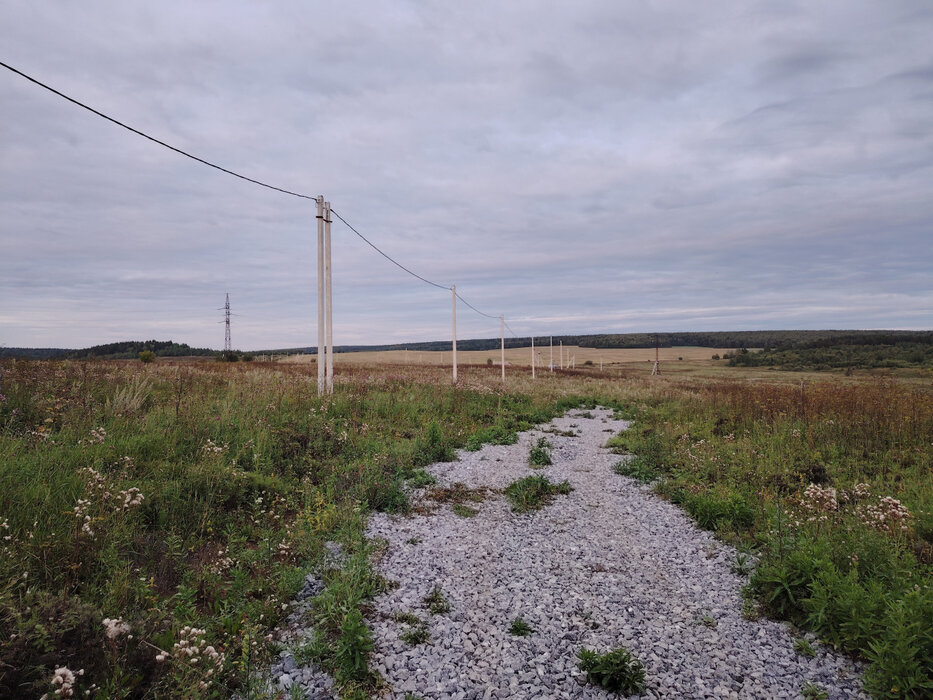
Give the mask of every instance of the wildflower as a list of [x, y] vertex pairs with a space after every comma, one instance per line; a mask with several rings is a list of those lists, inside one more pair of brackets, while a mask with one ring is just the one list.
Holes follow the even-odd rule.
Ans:
[[112, 619], [108, 618], [103, 618], [103, 624], [107, 638], [113, 640], [124, 634], [129, 633], [131, 629], [130, 625], [119, 618]]
[[73, 697], [76, 680], [76, 676], [82, 676], [85, 670], [81, 669], [76, 673], [65, 667], [60, 667], [55, 669], [51, 682], [52, 685], [57, 687], [53, 694], [63, 697]]
[[872, 528], [891, 532], [908, 531], [908, 523], [912, 516], [908, 509], [898, 500], [891, 497], [881, 497], [876, 505], [871, 504], [861, 505], [856, 508], [856, 514], [864, 524]]
[[135, 487], [131, 487], [129, 490], [120, 491], [120, 495], [123, 496], [124, 501], [122, 507], [123, 510], [138, 506], [143, 502], [144, 498], [139, 489]]
[[823, 488], [815, 484], [811, 483], [805, 491], [800, 504], [807, 510], [814, 512], [829, 512], [838, 510], [837, 492], [835, 488]]

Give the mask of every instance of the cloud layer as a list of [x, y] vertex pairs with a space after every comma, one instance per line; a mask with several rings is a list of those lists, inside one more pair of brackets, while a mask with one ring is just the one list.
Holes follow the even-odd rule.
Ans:
[[[156, 5], [94, 1], [53, 5], [14, 0], [0, 7], [1, 60], [123, 121], [199, 156], [281, 187], [326, 196], [343, 216], [378, 246], [421, 275], [456, 289], [473, 304], [524, 334], [773, 328], [930, 328], [933, 281], [933, 10], [925, 0], [821, 3], [674, 2], [419, 2], [166, 2]], [[219, 308], [228, 290], [235, 310], [233, 344], [245, 349], [316, 343], [316, 257], [314, 204], [255, 187], [178, 156], [75, 107], [4, 69], [0, 73], [0, 344], [71, 347], [150, 336], [218, 348], [224, 340]], [[404, 275], [337, 221], [334, 228], [335, 341], [339, 344], [440, 339], [450, 332], [450, 294]], [[499, 323], [459, 307], [460, 337], [495, 336]]]

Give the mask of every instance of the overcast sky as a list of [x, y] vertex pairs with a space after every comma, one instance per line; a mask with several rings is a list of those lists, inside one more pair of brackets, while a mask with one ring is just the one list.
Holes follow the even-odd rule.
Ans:
[[[121, 121], [215, 163], [277, 186], [324, 197], [359, 231], [414, 272], [457, 291], [487, 315], [503, 314], [516, 334], [807, 328], [931, 328], [933, 318], [933, 4], [928, 0], [756, 2], [598, 0], [479, 2], [136, 2], [4, 0], [0, 7], [0, 60]], [[0, 345], [76, 347], [128, 339], [171, 339], [197, 346], [223, 347], [223, 294], [231, 293], [234, 347], [253, 349], [316, 344], [316, 231], [314, 203], [263, 189], [198, 164], [113, 125], [0, 67]], [[450, 335], [451, 293], [427, 285], [392, 266], [338, 221], [333, 224], [335, 344], [442, 340]], [[495, 337], [499, 323], [458, 306], [459, 337]]]

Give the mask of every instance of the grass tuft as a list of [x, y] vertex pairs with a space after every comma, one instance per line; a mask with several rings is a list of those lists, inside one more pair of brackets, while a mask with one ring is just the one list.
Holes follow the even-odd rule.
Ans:
[[535, 630], [524, 620], [520, 617], [516, 617], [510, 624], [508, 631], [510, 635], [525, 637], [535, 632]]
[[559, 494], [565, 495], [571, 493], [573, 489], [568, 480], [555, 485], [542, 475], [532, 475], [515, 481], [508, 485], [504, 492], [511, 503], [513, 512], [522, 513], [540, 509], [552, 501], [554, 495]]
[[642, 693], [646, 687], [644, 668], [639, 660], [631, 655], [629, 651], [621, 647], [603, 654], [582, 648], [578, 653], [580, 670], [586, 673], [587, 681], [608, 691], [627, 696]]
[[528, 459], [530, 467], [537, 468], [552, 465], [551, 449], [552, 447], [545, 437], [540, 437], [530, 450]]

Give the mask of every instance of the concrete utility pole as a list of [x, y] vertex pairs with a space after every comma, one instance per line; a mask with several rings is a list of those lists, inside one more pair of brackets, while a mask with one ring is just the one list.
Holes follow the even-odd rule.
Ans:
[[535, 379], [535, 355], [534, 342], [534, 338], [535, 337], [531, 336], [531, 347], [532, 369], [532, 378]]
[[324, 394], [326, 381], [325, 374], [325, 359], [324, 355], [325, 345], [325, 312], [324, 247], [324, 200], [322, 194], [317, 199], [317, 220], [318, 264], [317, 268], [318, 316], [317, 353], [317, 390], [319, 396]]
[[456, 319], [456, 288], [453, 284], [451, 288], [452, 294], [452, 375], [453, 383], [457, 384], [457, 342]]
[[659, 338], [657, 334], [655, 336], [655, 346], [656, 354], [654, 363], [651, 374], [654, 375], [661, 375], [659, 357]]
[[549, 371], [553, 373], [553, 339], [551, 335], [550, 340], [550, 344], [549, 367]]
[[225, 310], [225, 340], [224, 351], [228, 354], [232, 352], [231, 329], [231, 318], [230, 320], [231, 313], [229, 293], [226, 293], [226, 298], [224, 310]]
[[563, 369], [564, 367], [563, 354], [562, 344], [562, 340], [561, 339], [560, 344], [559, 369]]
[[505, 381], [505, 368], [504, 345], [504, 315], [500, 315], [500, 323], [501, 345], [501, 377], [503, 384]]
[[333, 394], [333, 338], [332, 315], [332, 284], [331, 261], [331, 210], [329, 201], [324, 203], [325, 244], [326, 295], [326, 389], [328, 394]]

